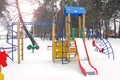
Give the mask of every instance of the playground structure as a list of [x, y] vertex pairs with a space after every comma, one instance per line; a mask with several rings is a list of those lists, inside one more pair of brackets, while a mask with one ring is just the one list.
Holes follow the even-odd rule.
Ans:
[[[62, 64], [67, 64], [65, 63], [71, 62], [69, 61], [73, 58], [77, 58], [76, 57], [77, 54], [78, 62], [79, 66], [81, 70], [84, 74], [86, 76], [88, 74], [98, 74], [97, 69], [93, 67], [90, 61], [86, 46], [85, 39], [85, 15], [86, 11], [84, 7], [80, 7], [66, 6], [65, 9], [65, 19], [67, 20], [61, 22], [64, 23], [65, 23], [65, 27], [62, 27], [62, 40], [60, 41], [56, 41], [55, 36], [55, 24], [58, 22], [54, 21], [52, 23], [52, 58], [53, 62], [55, 62], [59, 59], [63, 60], [62, 61]], [[17, 24], [17, 31], [18, 47], [17, 45], [18, 49], [18, 64], [20, 64], [21, 56], [23, 61], [24, 57], [24, 52], [23, 48], [24, 42], [24, 29], [26, 33], [26, 34], [30, 36], [27, 37], [29, 37], [33, 45], [33, 48], [32, 46], [31, 49], [36, 49], [36, 47], [34, 47], [34, 45], [37, 45], [33, 38], [26, 29], [25, 25], [29, 23], [27, 23], [18, 21], [19, 22], [15, 23], [12, 24], [15, 25]], [[78, 35], [75, 37], [74, 35], [76, 35], [74, 32], [74, 27], [71, 33], [71, 17], [78, 17], [78, 25], [79, 23], [78, 31]], [[86, 66], [85, 67], [83, 62], [82, 64], [82, 58], [83, 60], [82, 56], [84, 56], [80, 54], [81, 52], [82, 51], [83, 51], [82, 53], [86, 56], [84, 60]], [[14, 47], [13, 39], [12, 37], [12, 51]], [[81, 38], [80, 37], [84, 39], [76, 39], [76, 37], [77, 37]], [[22, 31], [22, 36], [20, 36], [20, 34]], [[86, 69], [89, 67], [90, 71]], [[14, 32], [13, 30], [13, 26], [12, 28], [12, 32]], [[80, 51], [77, 50], [80, 49], [82, 50]], [[72, 36], [71, 38], [71, 34], [72, 32]], [[80, 45], [77, 44], [82, 44]], [[81, 46], [82, 48], [79, 47]], [[82, 19], [81, 17], [82, 15]], [[65, 36], [64, 34], [65, 32]], [[65, 37], [65, 41], [64, 39]], [[22, 48], [22, 52], [21, 50]], [[82, 43], [79, 43], [80, 42]]]
[[[24, 27], [23, 29], [22, 24], [19, 20], [18, 22], [14, 22], [8, 27], [9, 33], [8, 35], [7, 33], [7, 38], [6, 43], [10, 45], [12, 47], [0, 47], [0, 51], [6, 51], [6, 53], [8, 54], [9, 60], [10, 58], [13, 62], [14, 60], [14, 51], [19, 51], [17, 52], [18, 54], [18, 64], [20, 64], [20, 61], [23, 60], [24, 60]], [[17, 39], [17, 43], [15, 43], [14, 39]], [[14, 30], [15, 27], [17, 27], [17, 30]], [[28, 35], [31, 35], [29, 34], [25, 33]]]
[[[56, 33], [55, 31], [56, 25], [56, 21], [53, 21], [52, 24], [52, 59], [54, 64], [57, 60], [62, 60], [62, 64], [66, 64], [66, 63], [70, 62], [70, 61], [73, 57], [70, 57], [74, 55], [74, 56], [75, 59], [77, 54], [78, 62], [79, 66], [81, 70], [86, 77], [87, 74], [91, 75], [98, 74], [97, 69], [93, 66], [92, 65], [90, 61], [90, 60], [87, 50], [85, 40], [85, 17], [86, 11], [84, 7], [67, 6], [65, 6], [64, 11], [65, 20], [64, 24], [65, 22], [65, 26], [64, 28], [62, 24], [62, 39], [61, 41], [57, 41], [55, 37]], [[77, 36], [74, 35], [76, 35], [75, 32], [76, 32], [74, 28], [71, 27], [71, 17], [78, 17], [78, 26], [77, 30], [78, 30]], [[82, 55], [80, 54], [81, 52], [82, 54]], [[71, 29], [72, 28], [72, 32]], [[77, 37], [79, 38], [76, 38]]]
[[[84, 38], [85, 40], [85, 15], [86, 11], [84, 7], [80, 7], [66, 6], [65, 9], [64, 13], [65, 17], [65, 21], [53, 21], [52, 24], [52, 58], [53, 62], [55, 62], [60, 59], [61, 61], [62, 59], [62, 64], [65, 64], [71, 61], [72, 58], [76, 58], [76, 55], [78, 59], [78, 63], [81, 70], [84, 74], [86, 76], [88, 74], [98, 74], [97, 69], [93, 67], [90, 61], [86, 46], [85, 42]], [[8, 42], [12, 45], [12, 59], [13, 57], [13, 52], [14, 52], [16, 48], [13, 47], [17, 47], [18, 53], [18, 64], [20, 64], [22, 58], [23, 61], [24, 59], [24, 30], [30, 39], [32, 43], [32, 47], [28, 47], [33, 50], [38, 48], [34, 45], [37, 45], [35, 40], [34, 39], [28, 31], [26, 31], [26, 26], [24, 25], [28, 25], [30, 24], [34, 25], [37, 23], [29, 23], [23, 22], [17, 21], [19, 22], [12, 23], [12, 27], [11, 27], [12, 29], [10, 29], [12, 32], [12, 43]], [[61, 41], [56, 41], [55, 36], [55, 28], [57, 24], [58, 23], [60, 22], [63, 23], [62, 26], [62, 37]], [[78, 17], [78, 29], [77, 27], [78, 32], [79, 33], [75, 34], [75, 29], [73, 28], [71, 26], [71, 17]], [[14, 36], [13, 34], [14, 32], [17, 33], [17, 36], [18, 46], [14, 45], [13, 36]], [[83, 59], [82, 56], [84, 56], [80, 54], [81, 52], [82, 51], [83, 51], [82, 53], [86, 56], [84, 60], [86, 66], [85, 67], [83, 62], [82, 64]], [[17, 25], [17, 32], [14, 31], [13, 28], [13, 25]], [[76, 37], [83, 38], [82, 40], [80, 39], [76, 39]], [[88, 68], [89, 66], [90, 71], [86, 69], [88, 69]], [[80, 49], [82, 50], [80, 51], [77, 50]], [[64, 24], [65, 26], [65, 27], [63, 26]], [[71, 29], [71, 27], [72, 28], [72, 32]], [[82, 44], [80, 45], [77, 44]], [[82, 48], [79, 47], [81, 46]], [[40, 26], [40, 23], [39, 24]], [[78, 36], [75, 36], [76, 35]], [[82, 43], [79, 43], [80, 42]]]
[[95, 50], [100, 52], [103, 53], [104, 52], [104, 48], [99, 48], [96, 43], [94, 39], [92, 42], [92, 44], [95, 48]]
[[100, 38], [102, 39], [98, 38], [94, 40], [93, 41], [92, 43], [95, 48], [95, 51], [98, 51], [103, 53], [104, 54], [108, 55], [108, 58], [110, 58], [110, 54], [112, 54], [113, 60], [115, 59], [114, 54], [113, 48], [112, 47], [109, 41], [106, 39]]
[[[18, 60], [18, 64], [20, 64], [21, 60], [24, 60], [24, 34], [25, 36], [24, 31], [26, 32], [26, 35], [30, 38], [28, 39], [33, 40], [35, 41], [32, 41], [36, 43], [35, 45], [31, 45], [34, 43], [30, 44], [28, 44], [27, 48], [28, 50], [32, 50], [32, 53], [34, 53], [34, 49], [35, 50], [39, 49], [39, 46], [38, 45], [34, 39], [30, 33], [30, 32], [27, 31], [27, 33], [24, 29], [23, 27], [28, 27], [27, 26], [27, 25], [36, 26], [43, 26], [47, 27], [45, 26], [51, 27], [51, 22], [20, 22], [18, 19], [18, 22], [13, 22], [8, 28], [9, 32], [8, 30], [9, 34], [7, 34], [6, 44], [7, 42], [8, 46], [4, 47], [2, 46], [1, 48], [0, 46], [0, 51], [6, 51], [7, 55], [8, 53], [8, 58], [13, 61], [14, 61], [14, 52], [17, 51], [18, 57], [17, 56]], [[24, 23], [24, 26], [23, 25]]]
[[[17, 32], [16, 31], [17, 35], [17, 43], [18, 41], [17, 45], [18, 44], [17, 48], [18, 52], [18, 64], [20, 64], [20, 61], [23, 60], [24, 60], [24, 47], [23, 49], [24, 45], [24, 32], [23, 23], [24, 25], [24, 26], [29, 25], [40, 25], [45, 26], [49, 26], [52, 24], [49, 22], [23, 22], [17, 21], [19, 22], [13, 22], [11, 28], [12, 28], [11, 32], [12, 30], [12, 36], [15, 36], [13, 34], [15, 31], [14, 32], [13, 27], [16, 27], [16, 26], [13, 25], [17, 25]], [[32, 50], [32, 53], [34, 53], [35, 48], [36, 50], [40, 48], [39, 47], [37, 43], [35, 45], [29, 44], [27, 47], [28, 50]], [[13, 48], [14, 45], [15, 47], [14, 43], [15, 44], [13, 40], [14, 40], [12, 37], [12, 43], [11, 43]], [[31, 36], [33, 38], [31, 34], [30, 33], [28, 34], [28, 32], [25, 34], [29, 35], [31, 35], [30, 39], [31, 41]], [[14, 52], [13, 50], [12, 53], [13, 55], [11, 56], [14, 56]], [[14, 48], [12, 49], [14, 50]]]

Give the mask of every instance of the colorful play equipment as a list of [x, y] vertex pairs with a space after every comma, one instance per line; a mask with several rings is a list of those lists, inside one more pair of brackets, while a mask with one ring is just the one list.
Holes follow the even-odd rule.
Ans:
[[[32, 44], [34, 46], [34, 45], [37, 45], [36, 41], [34, 39], [28, 30], [27, 29], [25, 25], [23, 20], [23, 17], [22, 17], [21, 11], [20, 11], [19, 2], [16, 0], [16, 5], [17, 7], [16, 7], [18, 12], [18, 17], [19, 17], [19, 20], [18, 23], [17, 23], [19, 28], [18, 28], [18, 36], [19, 38], [18, 38], [18, 64], [20, 64], [20, 25], [22, 27], [22, 34], [25, 31], [28, 37], [28, 36]], [[22, 56], [23, 56], [23, 52], [24, 50], [23, 50], [23, 41], [22, 42], [21, 44], [22, 44]], [[24, 36], [22, 35], [22, 38], [24, 38]], [[23, 57], [22, 57], [22, 60], [23, 60]], [[22, 24], [22, 25], [21, 24]], [[22, 39], [23, 40], [23, 39]]]
[[88, 54], [88, 51], [86, 45], [85, 39], [79, 38], [75, 38], [75, 44], [77, 53], [78, 61], [79, 66], [85, 76], [88, 74], [89, 75], [93, 75], [98, 74], [98, 72], [96, 68], [91, 64], [90, 58]]
[[12, 47], [6, 47], [2, 49], [6, 49], [5, 50], [9, 56], [9, 60], [10, 58], [13, 62], [14, 60], [14, 54], [13, 54], [17, 49], [17, 44], [16, 46], [13, 42], [15, 41], [13, 41], [14, 39], [14, 35], [12, 34], [16, 34], [17, 36], [17, 31], [14, 31], [13, 28], [14, 25], [12, 23], [8, 28], [9, 31], [7, 31], [11, 33], [7, 33], [7, 36], [6, 43], [10, 45]]
[[6, 52], [4, 51], [0, 51], [0, 80], [4, 80], [4, 74], [2, 72], [2, 67], [6, 67], [7, 65], [6, 61], [8, 56]]
[[[13, 22], [8, 28], [8, 29], [10, 33], [8, 35], [7, 33], [7, 38], [6, 42], [10, 45], [11, 45], [11, 47], [7, 47], [3, 48], [7, 53], [9, 56], [9, 57], [13, 62], [14, 60], [14, 52], [17, 51], [18, 51], [18, 62], [19, 64], [21, 59], [22, 61], [24, 58], [24, 53], [23, 55], [24, 51], [24, 31], [22, 27], [21, 28], [21, 24], [20, 21], [16, 22], [17, 23]], [[17, 39], [17, 46], [16, 43], [14, 41], [14, 39]], [[15, 28], [17, 25], [17, 30], [14, 30], [14, 26]]]
[[6, 52], [9, 56], [7, 57], [13, 61], [13, 55], [11, 56], [8, 54], [12, 52], [12, 48], [13, 48], [15, 52], [17, 50], [16, 47], [0, 47], [0, 51], [6, 51]]
[[103, 53], [104, 52], [104, 48], [99, 48], [96, 43], [94, 39], [92, 42], [92, 44], [95, 48], [95, 50], [100, 52]]
[[92, 41], [94, 42], [92, 43], [94, 47], [95, 45], [95, 50], [97, 51], [98, 49], [100, 53], [101, 52], [104, 54], [108, 55], [108, 58], [110, 58], [110, 54], [112, 54], [113, 60], [115, 59], [114, 55], [114, 51], [111, 44], [110, 43], [107, 39], [101, 38], [102, 39], [98, 38]]
[[6, 52], [7, 51], [0, 51], [0, 64], [2, 67], [6, 67], [7, 65], [6, 61], [8, 56]]
[[32, 46], [34, 45], [32, 45], [30, 45], [26, 48], [31, 49], [39, 49], [39, 46], [37, 45]]
[[4, 80], [4, 74], [2, 72], [2, 67], [0, 65], [0, 80]]
[[[10, 36], [9, 34], [6, 42], [12, 46], [10, 47], [6, 47], [3, 49], [9, 48], [9, 52], [7, 49], [8, 52], [7, 52], [9, 56], [9, 57], [13, 62], [14, 60], [14, 51], [16, 51], [17, 49], [18, 53], [18, 63], [20, 63], [22, 59], [23, 61], [24, 59], [24, 28], [23, 27], [27, 26], [28, 25], [39, 26], [37, 25], [46, 26], [50, 26], [51, 28], [51, 22], [20, 22], [18, 19], [18, 22], [13, 22], [9, 27], [9, 29], [8, 29], [11, 34]], [[30, 41], [33, 43], [31, 45], [30, 43], [27, 47], [30, 51], [31, 49], [34, 54], [34, 50], [40, 49], [39, 48], [38, 44], [34, 41]], [[25, 31], [28, 36], [29, 34], [28, 38], [29, 36], [30, 40], [33, 40], [34, 39], [30, 33], [31, 32]], [[15, 45], [16, 43], [14, 42], [15, 36], [14, 38], [15, 35], [16, 33], [17, 44], [17, 45]], [[17, 31], [14, 30], [14, 27], [17, 27]], [[24, 23], [24, 26], [23, 25]], [[25, 29], [26, 31], [26, 28]]]
[[[52, 59], [54, 64], [57, 60], [62, 60], [62, 64], [64, 64], [69, 62], [73, 59], [71, 58], [76, 58], [76, 55], [78, 59], [78, 63], [81, 70], [86, 77], [87, 74], [91, 75], [98, 74], [98, 72], [96, 68], [91, 64], [87, 49], [85, 41], [85, 17], [86, 11], [84, 7], [72, 6], [65, 6], [64, 11], [65, 21], [59, 21], [60, 24], [62, 24], [62, 40], [56, 40], [55, 36], [56, 34], [56, 30], [55, 32], [57, 26], [57, 22], [54, 20], [52, 23]], [[78, 17], [78, 27], [76, 28], [72, 28], [71, 23], [72, 23], [71, 21], [71, 17]]]
[[34, 45], [28, 45], [27, 48], [29, 51], [31, 48], [34, 54], [34, 49], [37, 49], [35, 50], [39, 49], [39, 46], [37, 45], [32, 46]]

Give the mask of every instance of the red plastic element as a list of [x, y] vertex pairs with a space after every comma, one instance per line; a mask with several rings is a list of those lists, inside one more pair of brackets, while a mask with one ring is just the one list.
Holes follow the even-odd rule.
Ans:
[[2, 65], [4, 67], [8, 66], [7, 65], [6, 61], [8, 56], [5, 51], [1, 52], [0, 53], [0, 65]]
[[[80, 68], [82, 71], [85, 77], [87, 74], [86, 75], [87, 72], [86, 71], [81, 64], [80, 60], [78, 59], [78, 63]], [[77, 54], [76, 52], [76, 54], [78, 57], [79, 58], [78, 49], [76, 43], [76, 41], [74, 41], [76, 49]]]
[[97, 76], [98, 74], [98, 72], [96, 68], [91, 64], [90, 60], [87, 49], [86, 44], [84, 39], [83, 38], [83, 42], [86, 53], [89, 64], [96, 72]]
[[[83, 46], [85, 49], [88, 61], [89, 65], [95, 70], [97, 75], [98, 75], [98, 72], [96, 68], [91, 64], [90, 60], [87, 49], [86, 44], [84, 39], [83, 42], [84, 46]], [[87, 72], [81, 64], [80, 60], [78, 60], [78, 62], [79, 66], [82, 71], [85, 77], [87, 74]], [[79, 57], [77, 45], [75, 40], [74, 43], [75, 41], [76, 52], [78, 53], [76, 53], [78, 57]]]
[[95, 40], [93, 40], [92, 43], [93, 46], [96, 46]]
[[104, 48], [99, 48], [96, 44], [94, 39], [92, 42], [92, 44], [95, 48], [96, 47], [97, 50], [99, 50], [99, 52], [103, 53], [104, 52]]

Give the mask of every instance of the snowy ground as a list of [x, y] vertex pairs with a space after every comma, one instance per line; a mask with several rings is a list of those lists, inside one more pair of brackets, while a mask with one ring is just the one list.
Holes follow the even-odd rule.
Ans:
[[[113, 47], [115, 55], [115, 60], [112, 60], [112, 54], [109, 60], [108, 57], [108, 56], [98, 52], [94, 51], [94, 47], [92, 47], [92, 41], [90, 40], [86, 40], [87, 47], [91, 61], [92, 65], [93, 63], [94, 67], [96, 67], [98, 71], [98, 75], [90, 75], [84, 76], [81, 71], [78, 64], [77, 59], [72, 60], [70, 63], [66, 64], [62, 64], [62, 62], [58, 61], [55, 63], [52, 62], [52, 51], [47, 49], [48, 44], [49, 45], [53, 45], [51, 43], [51, 41], [46, 41], [48, 40], [43, 41], [39, 39], [36, 38], [37, 43], [40, 45], [40, 49], [39, 50], [35, 50], [35, 53], [32, 53], [32, 51], [26, 49], [27, 45], [29, 45], [30, 42], [29, 39], [25, 39], [24, 42], [25, 40], [24, 56], [24, 60], [20, 62], [22, 63], [20, 64], [18, 64], [17, 61], [17, 52], [18, 51], [14, 52], [14, 59], [13, 63], [9, 58], [7, 60], [8, 66], [4, 68], [3, 68], [2, 72], [3, 72], [5, 76], [5, 80], [119, 80], [120, 78], [119, 74], [120, 70], [119, 67], [120, 69], [120, 47], [119, 45], [120, 39], [109, 39], [110, 42]], [[2, 46], [6, 47], [6, 44], [8, 48], [8, 45], [4, 40], [0, 40], [0, 47]]]

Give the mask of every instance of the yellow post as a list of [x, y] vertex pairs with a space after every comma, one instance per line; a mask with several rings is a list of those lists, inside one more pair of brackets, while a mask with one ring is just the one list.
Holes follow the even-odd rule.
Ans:
[[18, 19], [17, 28], [17, 32], [18, 44], [18, 64], [20, 64], [20, 21]]
[[83, 19], [83, 25], [82, 23], [83, 31], [83, 39], [85, 39], [85, 14], [82, 15]]
[[54, 64], [55, 62], [55, 24], [53, 20], [52, 25], [52, 58]]
[[80, 33], [81, 25], [81, 17], [79, 15], [78, 20], [78, 37], [80, 37]]
[[0, 80], [4, 80], [4, 74], [2, 72], [2, 68], [0, 64]]
[[24, 30], [22, 26], [22, 44], [21, 42], [22, 48], [21, 46], [22, 50], [22, 54], [21, 52], [22, 60], [24, 60]]

